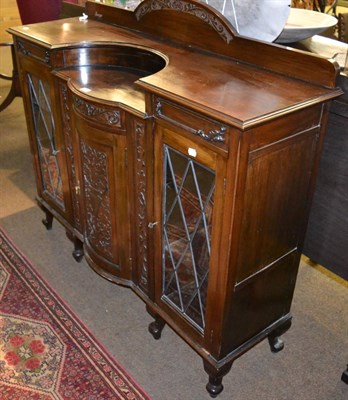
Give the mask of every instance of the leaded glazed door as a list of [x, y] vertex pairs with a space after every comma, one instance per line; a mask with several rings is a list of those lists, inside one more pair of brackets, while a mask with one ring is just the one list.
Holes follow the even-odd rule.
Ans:
[[218, 248], [219, 232], [216, 223], [220, 220], [223, 207], [224, 161], [218, 154], [184, 135], [165, 127], [158, 126], [156, 130], [155, 145], [155, 218], [148, 226], [155, 231], [155, 283], [156, 301], [165, 312], [196, 341], [203, 343], [207, 324], [207, 309], [210, 299], [209, 282]]
[[[70, 186], [67, 168], [65, 141], [62, 133], [61, 118], [59, 111], [59, 98], [57, 82], [54, 76], [52, 76], [50, 68], [39, 61], [33, 60], [26, 54], [20, 54], [19, 58], [23, 72], [23, 80], [24, 102], [28, 124], [30, 141], [36, 173], [38, 200], [48, 214], [52, 216], [51, 212], [66, 225], [72, 223], [73, 216], [70, 195]], [[51, 223], [46, 220], [48, 229]]]

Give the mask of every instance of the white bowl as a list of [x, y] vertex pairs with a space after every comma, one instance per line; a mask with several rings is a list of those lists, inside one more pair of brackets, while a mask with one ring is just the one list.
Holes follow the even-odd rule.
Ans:
[[337, 24], [337, 19], [330, 15], [324, 13], [303, 9], [291, 8], [289, 16], [284, 28], [280, 35], [275, 41], [277, 43], [290, 43], [295, 42], [309, 38], [324, 31]]

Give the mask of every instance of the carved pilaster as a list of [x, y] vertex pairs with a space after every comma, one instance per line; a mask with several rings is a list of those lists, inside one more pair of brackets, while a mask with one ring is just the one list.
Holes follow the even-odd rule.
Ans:
[[79, 194], [80, 190], [80, 185], [77, 176], [75, 166], [75, 162], [73, 150], [73, 145], [71, 123], [70, 112], [70, 108], [68, 100], [68, 93], [66, 83], [60, 82], [60, 90], [62, 102], [62, 108], [64, 111], [62, 114], [63, 125], [63, 129], [65, 141], [66, 154], [69, 161], [70, 166], [72, 190], [71, 189], [72, 204], [74, 216], [74, 224], [75, 228], [81, 231], [82, 227], [81, 225], [80, 212], [81, 207]]
[[144, 145], [144, 141], [145, 131], [143, 122], [135, 121], [136, 145], [136, 193], [138, 194], [136, 200], [136, 214], [137, 222], [136, 224], [138, 232], [137, 238], [138, 260], [140, 268], [140, 277], [139, 284], [146, 292], [148, 289], [148, 274], [147, 251], [147, 234], [146, 211], [146, 167]]

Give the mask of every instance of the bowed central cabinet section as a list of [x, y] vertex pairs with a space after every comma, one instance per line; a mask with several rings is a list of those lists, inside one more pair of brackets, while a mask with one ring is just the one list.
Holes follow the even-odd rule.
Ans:
[[127, 141], [125, 125], [125, 116], [123, 110], [102, 108], [73, 94], [74, 125], [78, 151], [79, 164], [81, 168], [81, 178], [82, 207], [85, 224], [85, 253], [90, 263], [96, 270], [112, 275], [117, 275], [120, 279], [130, 280], [130, 217], [128, 184], [129, 178], [126, 165], [127, 153]]
[[[78, 261], [84, 256], [94, 270], [111, 281], [130, 287], [145, 301], [148, 312], [155, 318], [148, 328], [157, 340], [165, 324], [170, 325], [202, 358], [209, 380], [206, 388], [213, 398], [223, 390], [222, 380], [235, 359], [267, 337], [272, 351], [280, 351], [283, 346], [279, 336], [289, 328], [291, 321], [290, 309], [327, 118], [328, 101], [342, 93], [335, 87], [336, 65], [301, 52], [239, 37], [217, 11], [200, 2], [144, 0], [133, 12], [87, 1], [88, 20], [69, 19], [11, 29], [15, 44], [37, 184], [38, 202], [46, 213], [45, 226], [51, 229], [53, 216], [63, 224], [75, 247], [73, 254]], [[177, 26], [190, 27], [178, 33]]]

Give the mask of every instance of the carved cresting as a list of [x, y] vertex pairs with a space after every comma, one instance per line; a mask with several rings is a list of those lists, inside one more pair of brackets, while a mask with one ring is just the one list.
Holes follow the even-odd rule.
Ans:
[[110, 206], [107, 154], [106, 153], [92, 147], [81, 139], [81, 144], [83, 168], [84, 188], [86, 208], [86, 226], [88, 242], [100, 253], [112, 260], [113, 255], [112, 248], [112, 222]]
[[68, 93], [66, 83], [60, 82], [60, 89], [62, 101], [62, 108], [64, 111], [62, 116], [63, 122], [63, 128], [65, 140], [66, 150], [69, 161], [71, 173], [72, 184], [75, 189], [71, 191], [74, 216], [74, 224], [77, 229], [81, 232], [80, 208], [81, 208], [79, 192], [79, 183], [76, 174], [74, 156], [72, 142], [72, 135], [70, 113], [70, 109], [68, 99]]
[[138, 21], [145, 15], [151, 11], [162, 10], [174, 10], [180, 12], [191, 14], [202, 20], [213, 28], [222, 38], [226, 43], [230, 43], [233, 39], [233, 35], [229, 31], [221, 22], [212, 11], [197, 4], [192, 4], [192, 3], [180, 0], [153, 0], [150, 2], [146, 2], [142, 3], [137, 7], [135, 11], [135, 15]]
[[120, 111], [118, 110], [114, 110], [112, 111], [97, 107], [87, 102], [76, 96], [73, 97], [74, 105], [75, 109], [82, 114], [92, 118], [97, 122], [105, 124], [116, 127], [122, 127]]
[[148, 275], [147, 252], [147, 234], [146, 211], [146, 169], [144, 145], [144, 123], [135, 120], [136, 148], [136, 183], [138, 196], [136, 200], [136, 213], [138, 236], [137, 234], [139, 263], [141, 269], [140, 272], [140, 277], [139, 284], [143, 290], [148, 291]]

